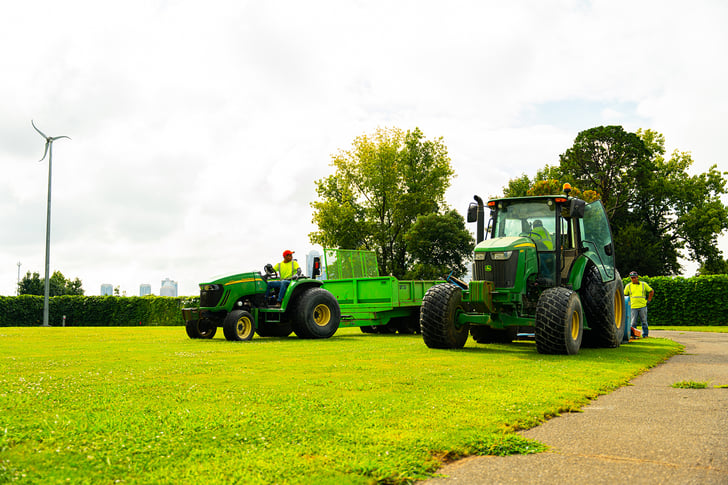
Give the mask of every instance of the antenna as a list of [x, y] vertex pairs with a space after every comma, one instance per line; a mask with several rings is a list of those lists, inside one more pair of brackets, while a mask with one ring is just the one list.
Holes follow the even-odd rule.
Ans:
[[49, 275], [50, 238], [51, 218], [51, 191], [52, 169], [52, 145], [55, 140], [64, 138], [71, 139], [67, 136], [50, 137], [46, 135], [35, 126], [33, 120], [31, 120], [32, 127], [46, 140], [43, 157], [39, 161], [43, 161], [47, 154], [49, 160], [48, 183], [47, 213], [46, 236], [45, 267], [44, 307], [43, 312], [43, 326], [49, 326]]

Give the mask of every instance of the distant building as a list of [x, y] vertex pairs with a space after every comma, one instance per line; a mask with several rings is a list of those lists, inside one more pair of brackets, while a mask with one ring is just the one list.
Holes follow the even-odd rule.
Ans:
[[102, 284], [101, 287], [101, 296], [112, 296], [113, 294], [113, 285], [109, 284]]
[[149, 284], [141, 284], [140, 287], [139, 294], [140, 296], [144, 296], [151, 295], [151, 285]]
[[161, 281], [160, 296], [164, 296], [177, 297], [178, 295], [178, 283], [168, 278]]

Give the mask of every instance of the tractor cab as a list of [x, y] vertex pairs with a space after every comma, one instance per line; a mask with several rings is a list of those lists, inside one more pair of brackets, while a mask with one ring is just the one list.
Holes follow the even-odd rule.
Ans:
[[[611, 281], [614, 277], [614, 254], [611, 233], [604, 208], [599, 201], [588, 204], [581, 199], [569, 197], [570, 187], [566, 184], [565, 195], [553, 195], [496, 199], [488, 201], [487, 206], [490, 210], [490, 218], [487, 231], [482, 232], [474, 253], [474, 279], [492, 280], [495, 287], [512, 287], [522, 280], [519, 276], [534, 276], [540, 285], [547, 287], [575, 284], [577, 290], [581, 277], [573, 278], [572, 270], [582, 254], [598, 267], [603, 281]], [[468, 211], [468, 222], [484, 221], [482, 202], [476, 197], [477, 204], [473, 203]]]

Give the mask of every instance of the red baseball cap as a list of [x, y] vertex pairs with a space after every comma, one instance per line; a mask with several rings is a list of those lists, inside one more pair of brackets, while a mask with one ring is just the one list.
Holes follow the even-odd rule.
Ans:
[[285, 250], [283, 253], [283, 257], [287, 256], [288, 255], [293, 255], [294, 251], [289, 250]]

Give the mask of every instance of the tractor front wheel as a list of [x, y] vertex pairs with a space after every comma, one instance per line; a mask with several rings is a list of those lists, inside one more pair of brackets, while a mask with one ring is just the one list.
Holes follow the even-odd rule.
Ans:
[[563, 287], [554, 287], [544, 291], [538, 299], [535, 322], [535, 336], [537, 351], [543, 354], [557, 354], [572, 355], [577, 354], [581, 346], [583, 335], [583, 314], [581, 302], [578, 293]]
[[462, 304], [462, 292], [460, 288], [448, 283], [431, 286], [424, 296], [420, 314], [420, 323], [421, 331], [425, 344], [430, 348], [451, 349], [462, 348], [467, 340], [469, 332], [469, 324], [458, 325], [457, 320], [458, 314], [464, 311]]
[[249, 312], [242, 310], [232, 310], [225, 318], [223, 324], [223, 330], [226, 339], [230, 341], [247, 341], [251, 340], [255, 332], [255, 325], [253, 316]]
[[186, 332], [189, 337], [193, 339], [212, 339], [216, 333], [217, 327], [208, 319], [204, 318], [200, 319], [190, 320], [186, 322]]

